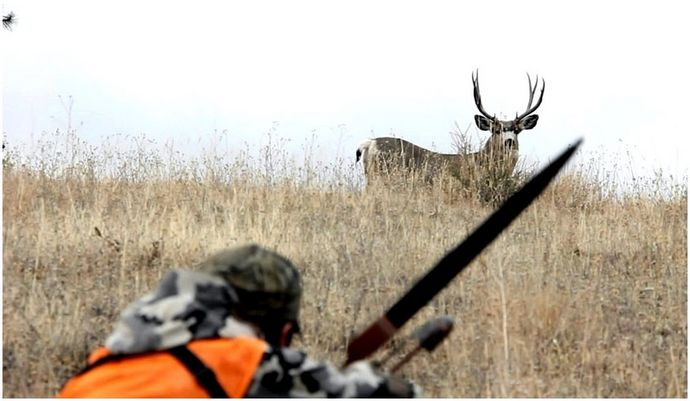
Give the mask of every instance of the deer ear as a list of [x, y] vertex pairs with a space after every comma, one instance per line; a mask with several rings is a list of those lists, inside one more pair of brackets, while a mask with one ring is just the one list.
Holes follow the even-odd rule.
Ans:
[[486, 131], [490, 129], [490, 120], [483, 116], [479, 115], [475, 115], [474, 117], [477, 127], [481, 130]]
[[520, 122], [521, 130], [526, 130], [531, 129], [535, 127], [540, 116], [536, 115], [530, 115], [525, 118], [521, 121]]

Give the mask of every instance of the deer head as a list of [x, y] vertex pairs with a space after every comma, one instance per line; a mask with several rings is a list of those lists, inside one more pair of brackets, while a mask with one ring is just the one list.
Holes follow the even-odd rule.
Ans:
[[543, 97], [545, 87], [545, 83], [542, 77], [542, 86], [539, 98], [534, 106], [532, 105], [538, 84], [538, 76], [533, 87], [529, 73], [527, 74], [529, 87], [529, 99], [526, 111], [518, 116], [516, 112], [516, 118], [512, 120], [500, 120], [486, 112], [482, 104], [478, 79], [478, 71], [472, 74], [474, 92], [474, 97], [475, 103], [481, 115], [474, 115], [475, 123], [479, 129], [485, 131], [490, 131], [492, 134], [484, 148], [487, 151], [491, 151], [502, 150], [508, 152], [517, 152], [518, 148], [518, 134], [524, 130], [532, 129], [536, 126], [539, 116], [534, 113], [541, 104]]

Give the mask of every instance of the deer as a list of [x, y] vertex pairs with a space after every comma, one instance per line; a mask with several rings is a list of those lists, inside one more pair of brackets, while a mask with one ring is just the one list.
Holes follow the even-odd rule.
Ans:
[[504, 169], [512, 174], [517, 162], [519, 146], [518, 136], [522, 131], [534, 128], [539, 118], [538, 114], [533, 114], [542, 103], [546, 83], [543, 78], [538, 101], [533, 105], [534, 98], [540, 80], [537, 75], [534, 85], [528, 72], [529, 98], [526, 110], [512, 120], [501, 120], [487, 112], [483, 107], [479, 86], [479, 75], [478, 70], [472, 73], [473, 91], [475, 104], [480, 114], [474, 116], [476, 127], [482, 131], [489, 131], [491, 135], [479, 151], [470, 153], [439, 153], [423, 148], [401, 138], [389, 137], [379, 137], [366, 140], [356, 150], [356, 162], [362, 161], [368, 186], [375, 181], [390, 181], [393, 174], [411, 174], [430, 184], [444, 171], [456, 172], [471, 169], [483, 169], [497, 167]]

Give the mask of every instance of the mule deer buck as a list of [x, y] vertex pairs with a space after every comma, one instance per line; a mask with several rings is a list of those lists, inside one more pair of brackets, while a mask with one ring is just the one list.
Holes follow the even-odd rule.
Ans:
[[356, 161], [362, 160], [368, 184], [378, 180], [389, 182], [393, 174], [412, 174], [428, 183], [433, 183], [435, 177], [443, 171], [448, 171], [454, 174], [461, 174], [469, 170], [478, 171], [493, 168], [499, 168], [511, 173], [517, 163], [518, 151], [518, 136], [521, 131], [535, 128], [539, 115], [533, 114], [542, 103], [545, 86], [543, 78], [541, 91], [537, 102], [533, 105], [534, 96], [538, 86], [538, 76], [533, 86], [529, 73], [527, 74], [529, 87], [529, 99], [526, 111], [511, 120], [501, 120], [485, 111], [481, 99], [477, 72], [472, 74], [475, 103], [481, 115], [475, 115], [474, 119], [478, 128], [483, 131], [490, 131], [491, 135], [479, 152], [454, 154], [437, 153], [423, 148], [400, 138], [382, 137], [367, 140], [360, 145], [356, 152]]

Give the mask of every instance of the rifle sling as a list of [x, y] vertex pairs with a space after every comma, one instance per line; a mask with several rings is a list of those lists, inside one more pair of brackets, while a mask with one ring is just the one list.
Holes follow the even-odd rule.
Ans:
[[210, 369], [192, 352], [184, 345], [180, 345], [169, 349], [167, 351], [182, 363], [190, 373], [194, 376], [197, 381], [209, 394], [210, 398], [229, 398], [227, 394], [217, 380], [215, 373]]

